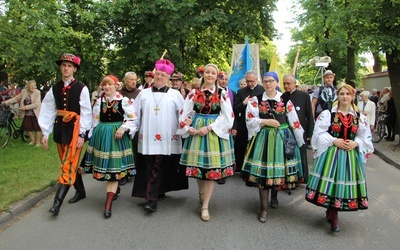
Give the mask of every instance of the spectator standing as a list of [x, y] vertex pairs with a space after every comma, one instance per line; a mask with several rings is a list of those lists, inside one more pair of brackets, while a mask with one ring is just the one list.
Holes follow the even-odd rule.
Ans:
[[384, 140], [390, 141], [394, 141], [395, 139], [396, 132], [395, 129], [396, 127], [397, 115], [394, 100], [393, 101], [392, 89], [390, 88], [388, 95], [387, 105], [387, 109], [386, 112], [388, 116], [388, 121], [386, 125], [387, 126], [388, 136], [384, 138], [386, 139]]
[[[29, 135], [30, 141], [29, 145], [35, 145], [40, 148], [41, 133], [41, 129], [38, 123], [38, 117], [40, 112], [41, 104], [41, 95], [40, 91], [36, 89], [36, 82], [33, 80], [29, 80], [26, 85], [26, 88], [23, 89], [20, 94], [2, 103], [9, 105], [15, 103], [19, 103], [19, 109], [23, 118], [22, 125], [22, 129], [26, 131]], [[15, 83], [14, 88], [15, 90]]]
[[315, 115], [315, 119], [317, 118], [320, 113], [324, 110], [331, 110], [333, 104], [336, 100], [337, 98], [336, 94], [336, 90], [333, 84], [335, 78], [335, 74], [330, 70], [327, 70], [324, 74], [323, 76], [324, 84], [318, 88], [315, 89], [312, 96], [312, 104], [313, 114]]
[[375, 103], [368, 99], [370, 95], [369, 91], [364, 91], [360, 93], [360, 95], [361, 101], [359, 102], [358, 103], [357, 107], [359, 112], [363, 114], [365, 116], [368, 123], [370, 125], [371, 131], [374, 129], [375, 121], [375, 116], [376, 112]]
[[[12, 83], [8, 86], [11, 87], [3, 92], [0, 92], [0, 95], [3, 96], [3, 100], [8, 100], [20, 94], [20, 90], [17, 88], [15, 83]], [[19, 101], [17, 101], [17, 102], [9, 104], [11, 111], [12, 112], [17, 116], [15, 117], [20, 117], [19, 110]], [[23, 116], [22, 114], [21, 117]], [[1, 97], [0, 99], [1, 101]]]

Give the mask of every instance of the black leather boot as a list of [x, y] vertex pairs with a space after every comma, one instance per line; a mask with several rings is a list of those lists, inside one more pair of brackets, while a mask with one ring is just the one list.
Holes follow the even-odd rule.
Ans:
[[67, 202], [71, 203], [75, 203], [82, 199], [86, 198], [86, 194], [85, 189], [83, 182], [82, 176], [79, 172], [76, 176], [76, 179], [74, 185], [75, 190], [76, 188], [76, 192], [75, 195]]
[[107, 196], [106, 200], [104, 213], [104, 217], [107, 218], [111, 217], [112, 213], [111, 214], [112, 203], [114, 199], [115, 193], [111, 192], [107, 192]]
[[70, 187], [69, 185], [60, 184], [57, 191], [55, 196], [54, 201], [52, 208], [50, 208], [49, 212], [54, 214], [56, 216], [59, 214], [60, 208], [67, 193]]

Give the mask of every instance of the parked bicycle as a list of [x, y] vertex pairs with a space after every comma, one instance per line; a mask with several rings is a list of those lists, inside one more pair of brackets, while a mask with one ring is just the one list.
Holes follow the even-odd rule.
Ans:
[[4, 148], [8, 143], [11, 137], [11, 136], [15, 139], [16, 139], [21, 136], [22, 141], [27, 142], [29, 142], [29, 137], [21, 127], [16, 124], [13, 118], [14, 118], [15, 114], [11, 112], [9, 107], [8, 106], [0, 105], [0, 149]]
[[378, 114], [376, 120], [376, 125], [372, 133], [372, 139], [374, 143], [377, 143], [381, 141], [385, 135], [386, 133], [385, 126], [387, 119], [387, 114], [381, 111], [378, 111]]

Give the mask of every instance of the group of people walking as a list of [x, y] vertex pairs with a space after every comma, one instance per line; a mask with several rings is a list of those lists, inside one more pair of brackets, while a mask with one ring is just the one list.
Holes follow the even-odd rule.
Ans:
[[[211, 219], [209, 207], [216, 181], [224, 180], [239, 172], [246, 186], [258, 188], [260, 199], [259, 221], [265, 223], [268, 218], [268, 207], [278, 208], [278, 190], [295, 188], [307, 183], [305, 199], [313, 204], [327, 208], [326, 215], [333, 231], [339, 231], [337, 211], [354, 211], [368, 208], [364, 163], [373, 150], [368, 123], [362, 113], [357, 112], [353, 103], [354, 89], [345, 84], [329, 93], [321, 89], [325, 96], [337, 98], [337, 105], [329, 109], [315, 109], [306, 93], [296, 90], [296, 78], [292, 75], [286, 75], [283, 79], [286, 93], [277, 91], [278, 77], [274, 72], [265, 72], [259, 85], [255, 71], [248, 71], [245, 76], [246, 87], [233, 94], [224, 84], [218, 85], [219, 76], [224, 77], [216, 64], [207, 64], [204, 68], [200, 86], [185, 93], [186, 98], [178, 91], [167, 85], [175, 69], [174, 64], [169, 60], [161, 59], [156, 62], [152, 85], [141, 90], [136, 89], [137, 75], [133, 72], [126, 72], [124, 79], [125, 85], [121, 88], [119, 79], [113, 75], [104, 76], [100, 85], [104, 92], [91, 104], [88, 88], [72, 76], [80, 67], [80, 58], [71, 54], [64, 54], [57, 62], [63, 78], [51, 88], [43, 100], [38, 120], [43, 135], [42, 144], [47, 150], [49, 135], [53, 132], [61, 163], [58, 188], [50, 212], [56, 216], [71, 185], [75, 186], [76, 194], [69, 202], [74, 203], [86, 197], [78, 160], [85, 140], [89, 141], [83, 160], [86, 171], [92, 173], [94, 179], [107, 182], [104, 218], [112, 216], [112, 202], [118, 198], [121, 182], [135, 175], [132, 196], [146, 199], [145, 211], [156, 212], [158, 201], [165, 199], [165, 193], [188, 188], [188, 177], [197, 179], [199, 200], [201, 207], [200, 217], [204, 222]], [[311, 139], [314, 161], [310, 173], [306, 156], [307, 144]], [[313, 111], [318, 111], [320, 116], [314, 117]]]

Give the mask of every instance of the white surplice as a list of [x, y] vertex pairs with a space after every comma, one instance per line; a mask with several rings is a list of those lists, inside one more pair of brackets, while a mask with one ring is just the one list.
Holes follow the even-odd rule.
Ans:
[[182, 143], [181, 136], [177, 135], [179, 113], [182, 111], [184, 100], [179, 91], [169, 88], [167, 92], [152, 92], [152, 88], [142, 89], [141, 91], [134, 101], [134, 108], [138, 119], [136, 119], [139, 130], [138, 133], [138, 152], [145, 155], [161, 155], [182, 154]]

